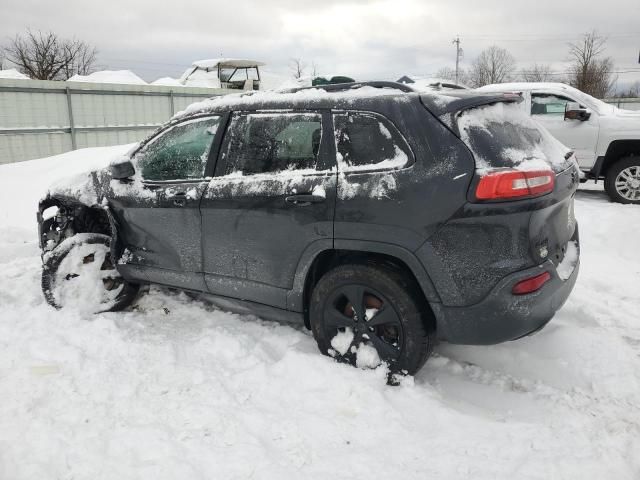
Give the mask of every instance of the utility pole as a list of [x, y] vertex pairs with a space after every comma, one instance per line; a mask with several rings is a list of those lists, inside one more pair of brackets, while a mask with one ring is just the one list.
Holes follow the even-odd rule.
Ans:
[[462, 55], [462, 50], [460, 47], [460, 39], [458, 35], [453, 41], [452, 43], [456, 45], [456, 50], [455, 77], [455, 81], [457, 85], [459, 78], [459, 61]]

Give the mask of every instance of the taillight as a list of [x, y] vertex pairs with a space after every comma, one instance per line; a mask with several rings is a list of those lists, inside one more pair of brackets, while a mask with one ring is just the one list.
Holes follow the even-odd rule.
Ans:
[[526, 171], [520, 171], [508, 169], [502, 170], [491, 171], [481, 176], [476, 188], [476, 198], [480, 200], [489, 200], [512, 199], [523, 197], [535, 197], [551, 192], [554, 188], [555, 178], [554, 173], [550, 170]]
[[545, 272], [536, 276], [520, 281], [513, 286], [512, 291], [513, 295], [522, 295], [532, 293], [540, 289], [545, 283], [551, 279], [551, 276], [549, 272]]

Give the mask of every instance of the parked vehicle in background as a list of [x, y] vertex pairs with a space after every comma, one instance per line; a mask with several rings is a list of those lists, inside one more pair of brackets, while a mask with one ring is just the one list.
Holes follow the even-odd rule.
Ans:
[[566, 300], [576, 280], [579, 262], [579, 241], [573, 206], [579, 173], [571, 153], [519, 109], [520, 96], [466, 92], [421, 94], [389, 81], [364, 84], [342, 84], [278, 94], [273, 92], [226, 96], [193, 105], [139, 145], [121, 162], [50, 191], [38, 208], [39, 231], [44, 264], [42, 282], [46, 301], [58, 308], [78, 304], [90, 312], [120, 309], [133, 302], [139, 284], [156, 283], [202, 294], [223, 308], [254, 313], [265, 318], [289, 318], [310, 327], [322, 353], [359, 366], [375, 366], [384, 360], [393, 371], [415, 372], [425, 363], [437, 338], [464, 344], [491, 344], [516, 339], [542, 328]]
[[195, 87], [222, 88], [241, 90], [259, 90], [261, 80], [259, 67], [264, 66], [265, 63], [257, 61], [244, 59], [222, 58], [212, 59], [195, 61], [189, 69], [187, 69], [178, 81], [181, 85]]
[[565, 145], [574, 150], [581, 170], [585, 173], [587, 178], [595, 180], [604, 179], [604, 186], [610, 198], [615, 202], [640, 204], [640, 112], [621, 110], [563, 83], [511, 83], [488, 85], [477, 90], [483, 92], [516, 92], [522, 94], [523, 98], [522, 108], [526, 109], [534, 119]]
[[469, 88], [466, 85], [450, 80], [432, 77], [424, 77], [409, 75], [405, 75], [400, 78], [396, 82], [407, 85], [418, 91], [430, 91], [465, 90]]

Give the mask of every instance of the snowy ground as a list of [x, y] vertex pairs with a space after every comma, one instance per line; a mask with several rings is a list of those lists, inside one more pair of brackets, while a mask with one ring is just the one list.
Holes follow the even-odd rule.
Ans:
[[52, 310], [45, 304], [39, 287], [40, 262], [35, 229], [35, 203], [48, 183], [60, 176], [62, 161], [70, 170], [81, 167], [87, 155], [100, 158], [126, 147], [75, 152], [61, 157], [0, 167], [0, 457], [0, 479], [266, 479], [302, 478], [503, 479], [640, 479], [640, 254], [640, 207], [611, 204], [597, 186], [579, 191], [576, 210], [581, 229], [582, 265], [577, 287], [566, 305], [543, 331], [533, 337], [492, 347], [439, 346], [423, 370], [397, 388], [385, 385], [385, 371], [357, 370], [320, 355], [310, 334], [302, 329], [221, 312], [183, 295], [151, 288], [131, 311], [90, 316]]

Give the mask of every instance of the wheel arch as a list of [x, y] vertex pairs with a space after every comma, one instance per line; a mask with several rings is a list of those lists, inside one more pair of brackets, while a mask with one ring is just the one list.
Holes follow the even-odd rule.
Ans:
[[366, 241], [336, 240], [333, 245], [328, 241], [309, 246], [300, 260], [294, 281], [294, 287], [289, 293], [287, 300], [287, 306], [289, 310], [303, 312], [305, 325], [309, 328], [308, 303], [313, 287], [324, 274], [335, 267], [346, 263], [375, 264], [384, 266], [399, 272], [406, 276], [414, 284], [424, 303], [436, 320], [439, 309], [433, 306], [440, 303], [440, 299], [428, 274], [413, 253], [399, 246], [383, 243]]
[[594, 173], [599, 177], [605, 177], [610, 167], [619, 160], [627, 156], [636, 155], [640, 156], [640, 139], [635, 139], [633, 140], [615, 140], [610, 143], [608, 147], [601, 165], [599, 171]]
[[[112, 252], [117, 248], [118, 238], [116, 221], [108, 207], [96, 205], [89, 205], [76, 199], [63, 196], [48, 196], [39, 202], [37, 215], [40, 247], [43, 252], [55, 248], [62, 240], [78, 233], [98, 233], [108, 235], [112, 238]], [[43, 213], [51, 207], [56, 207], [57, 211], [54, 216], [49, 215], [45, 218]], [[54, 243], [48, 245], [50, 241]]]

